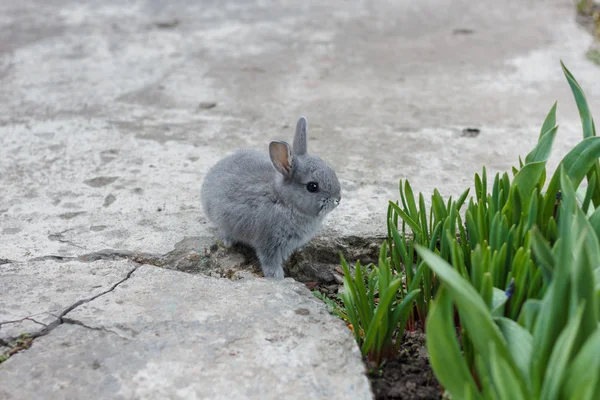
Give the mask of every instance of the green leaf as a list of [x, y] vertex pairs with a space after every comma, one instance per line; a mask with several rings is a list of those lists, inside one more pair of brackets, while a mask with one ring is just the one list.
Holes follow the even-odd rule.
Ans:
[[491, 310], [493, 307], [492, 302], [493, 292], [493, 288], [491, 274], [490, 272], [484, 273], [480, 291], [479, 290], [480, 295], [487, 307]]
[[570, 86], [578, 108], [583, 128], [583, 133], [585, 139], [596, 135], [593, 119], [586, 99], [583, 91], [574, 77], [571, 73], [561, 61], [561, 66]]
[[415, 235], [422, 236], [422, 232], [418, 222], [415, 221], [396, 204], [390, 201], [388, 205], [394, 209], [394, 210], [411, 229]]
[[[579, 250], [576, 252], [577, 256], [571, 272], [572, 276], [571, 281], [572, 286], [571, 291], [576, 297], [578, 303], [583, 303], [584, 305], [580, 330], [576, 341], [573, 346], [575, 351], [578, 351], [582, 344], [598, 327], [598, 307], [595, 296], [596, 296], [594, 284], [593, 263], [598, 263], [600, 258], [591, 256], [592, 250], [589, 242], [581, 240]], [[591, 229], [585, 226], [580, 233], [580, 237], [591, 238], [587, 234]], [[580, 214], [580, 215], [587, 224], [587, 220]], [[596, 241], [594, 237], [593, 242]]]
[[[543, 173], [546, 165], [545, 161], [541, 161], [537, 162], [532, 162], [526, 165], [518, 172], [513, 181], [512, 186], [513, 188], [517, 188], [521, 198], [521, 209], [528, 211], [529, 209], [529, 204], [532, 193], [538, 184]], [[503, 207], [503, 213], [507, 212], [511, 208], [512, 196], [509, 196], [509, 202]], [[515, 189], [510, 190], [514, 191]]]
[[529, 366], [531, 358], [533, 338], [530, 332], [514, 321], [508, 318], [501, 317], [495, 319], [506, 340], [511, 356], [515, 361], [520, 373], [526, 382], [529, 382]]
[[523, 305], [518, 319], [518, 323], [530, 332], [533, 332], [537, 318], [542, 306], [542, 302], [541, 300], [529, 298]]
[[504, 313], [504, 307], [508, 299], [506, 292], [493, 286], [491, 312], [494, 317], [501, 317]]
[[[546, 162], [551, 154], [552, 146], [559, 126], [553, 126], [550, 130], [546, 132], [541, 135], [538, 143], [531, 152], [527, 155], [525, 160], [527, 164], [535, 162]], [[555, 105], [553, 109], [555, 112]]]
[[437, 378], [444, 387], [454, 398], [461, 399], [465, 398], [469, 395], [476, 399], [481, 399], [479, 392], [463, 356], [456, 335], [452, 309], [452, 303], [446, 287], [442, 285], [438, 291], [436, 299], [432, 302], [427, 322], [427, 330], [426, 341], [430, 362]]
[[[392, 331], [398, 329], [399, 332], [403, 332], [410, 313], [412, 312], [412, 308], [414, 300], [419, 293], [420, 293], [420, 289], [416, 289], [409, 292], [401, 302], [395, 308], [390, 317], [389, 325]], [[398, 346], [401, 342], [401, 340], [397, 340]]]
[[556, 114], [557, 102], [555, 102], [551, 108], [548, 114], [545, 119], [541, 129], [538, 141], [541, 140], [544, 135], [552, 130], [556, 125]]
[[537, 259], [542, 270], [545, 282], [549, 283], [552, 278], [552, 274], [556, 261], [549, 245], [543, 235], [539, 231], [538, 227], [534, 227], [531, 234], [531, 244], [535, 255]]
[[358, 314], [362, 324], [366, 324], [372, 320], [374, 308], [370, 303], [367, 298], [367, 292], [366, 288], [364, 284], [364, 276], [363, 269], [360, 263], [357, 261], [355, 268], [355, 274], [354, 281], [355, 293], [354, 291], [356, 305], [358, 309]]
[[410, 217], [415, 220], [418, 220], [417, 213], [418, 215], [415, 199], [412, 188], [409, 182], [405, 180], [405, 188], [406, 200], [410, 214]]
[[569, 366], [564, 379], [564, 384], [562, 387], [562, 398], [568, 399], [587, 400], [592, 400], [597, 399], [597, 395], [600, 391], [600, 357], [597, 356], [600, 354], [600, 329], [596, 329], [593, 335], [590, 336], [579, 351]]
[[570, 179], [574, 187], [578, 187], [585, 176], [594, 166], [600, 156], [600, 137], [587, 137], [577, 144], [562, 160], [559, 166], [555, 172], [548, 186], [545, 197], [544, 220], [548, 219], [550, 215], [552, 215], [555, 202], [555, 197], [557, 192], [560, 187], [560, 172], [562, 166]]
[[[522, 199], [519, 188], [518, 186], [514, 186], [510, 192], [510, 200], [505, 209], [509, 209], [511, 211], [504, 213], [508, 215], [512, 215], [512, 225], [519, 225], [520, 220], [523, 216], [524, 207], [524, 203], [527, 204], [528, 199]], [[525, 197], [529, 198], [529, 195], [525, 195]], [[496, 214], [499, 216], [501, 214]]]
[[400, 279], [396, 279], [390, 283], [389, 288], [386, 292], [384, 297], [380, 299], [379, 304], [371, 321], [365, 333], [365, 337], [363, 345], [363, 355], [367, 354], [373, 343], [378, 332], [378, 327], [383, 319], [389, 311], [391, 303], [396, 298], [396, 293], [402, 282]]
[[360, 325], [355, 306], [355, 295], [356, 289], [354, 285], [348, 265], [344, 258], [340, 253], [341, 262], [344, 275], [343, 281], [344, 285], [344, 292], [340, 296], [343, 302], [349, 319], [354, 328], [355, 339], [359, 345], [362, 341], [360, 335]]
[[424, 197], [421, 192], [420, 194], [419, 192], [419, 204], [421, 227], [422, 233], [421, 242], [422, 244], [426, 244], [429, 238], [429, 235], [427, 225], [427, 215]]
[[539, 195], [538, 190], [539, 189], [535, 188], [531, 196], [530, 205], [528, 212], [528, 216], [525, 228], [525, 231], [529, 231], [536, 223], [538, 215]]
[[469, 243], [471, 249], [475, 249], [478, 243], [484, 239], [479, 236], [479, 232], [477, 228], [476, 219], [475, 215], [469, 210], [467, 210], [466, 215], [466, 221]]
[[600, 207], [598, 207], [589, 218], [589, 222], [591, 225], [596, 235], [596, 236], [600, 238]]
[[596, 192], [596, 187], [598, 182], [598, 178], [596, 174], [593, 174], [589, 180], [589, 184], [586, 190], [585, 191], [585, 195], [582, 202], [582, 211], [587, 215], [589, 208], [590, 205], [595, 192]]
[[534, 338], [534, 352], [535, 356], [532, 362], [532, 379], [534, 391], [538, 396], [542, 388], [542, 383], [550, 365], [550, 357], [557, 340], [568, 320], [570, 309], [570, 299], [571, 275], [568, 268], [574, 262], [573, 255], [576, 249], [575, 240], [572, 230], [572, 223], [574, 219], [572, 211], [576, 206], [576, 201], [573, 187], [562, 166], [557, 172], [563, 193], [560, 208], [558, 228], [558, 234], [560, 238], [560, 243], [555, 244], [555, 256], [556, 262], [552, 281], [547, 291], [533, 332]]
[[[488, 308], [473, 286], [466, 280], [445, 261], [424, 247], [416, 245], [416, 249], [420, 256], [444, 283], [450, 296], [455, 303], [460, 313], [461, 322], [468, 331], [476, 350], [484, 359], [486, 363], [490, 363], [489, 345], [493, 344], [498, 357], [505, 359], [509, 366], [514, 372], [518, 369], [511, 358], [503, 336], [494, 321]], [[523, 390], [526, 386], [525, 381], [519, 380], [519, 387]]]
[[447, 215], [445, 206], [444, 205], [444, 201], [441, 195], [437, 189], [434, 189], [434, 193], [432, 196], [432, 208], [434, 215], [436, 221], [440, 221], [444, 219]]
[[573, 347], [580, 325], [583, 313], [583, 306], [580, 306], [575, 317], [570, 320], [569, 323], [560, 335], [554, 346], [548, 365], [541, 393], [541, 398], [545, 400], [553, 400], [559, 398], [560, 394], [560, 390], [565, 378], [565, 371], [569, 362], [573, 355], [572, 353]]
[[456, 209], [459, 210], [460, 210], [466, 199], [470, 191], [470, 188], [463, 192], [463, 193], [456, 202]]
[[489, 361], [492, 380], [494, 383], [494, 388], [500, 400], [526, 400], [531, 398], [524, 393], [520, 384], [521, 378], [517, 376], [516, 371], [514, 371], [505, 359], [496, 355], [496, 348], [492, 342], [490, 345], [490, 352], [491, 356]]

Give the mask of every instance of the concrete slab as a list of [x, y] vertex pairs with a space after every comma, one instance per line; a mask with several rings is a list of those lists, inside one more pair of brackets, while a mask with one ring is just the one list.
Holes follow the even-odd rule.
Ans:
[[[190, 272], [242, 277], [251, 275], [236, 272], [249, 267], [246, 257], [214, 246], [215, 236], [200, 210], [199, 189], [206, 170], [219, 159], [242, 146], [265, 150], [270, 139], [291, 139], [295, 120], [302, 114], [309, 120], [309, 149], [327, 159], [336, 168], [343, 187], [343, 202], [328, 219], [320, 237], [288, 263], [288, 272], [299, 279], [335, 282], [330, 270], [341, 250], [352, 260], [376, 258], [379, 240], [385, 233], [384, 217], [388, 199], [395, 199], [398, 179], [409, 179], [416, 190], [431, 193], [435, 186], [445, 195], [455, 195], [471, 184], [473, 174], [485, 164], [491, 173], [507, 170], [532, 147], [548, 108], [558, 99], [559, 132], [550, 168], [581, 138], [578, 115], [558, 62], [562, 58], [585, 89], [592, 111], [600, 110], [599, 68], [584, 56], [593, 39], [576, 24], [572, 0], [493, 1], [447, 0], [349, 2], [344, 0], [289, 2], [246, 0], [212, 2], [187, 0], [163, 1], [22, 0], [0, 2], [0, 270], [10, 278], [0, 283], [1, 333], [8, 337], [51, 327], [48, 335], [34, 339], [32, 348], [14, 356], [0, 366], [3, 396], [33, 396], [49, 386], [55, 396], [93, 392], [124, 397], [207, 396], [199, 382], [215, 381], [213, 396], [263, 398], [262, 376], [275, 380], [272, 369], [243, 370], [246, 361], [277, 368], [287, 386], [274, 385], [269, 396], [310, 386], [324, 396], [355, 378], [356, 396], [368, 396], [353, 342], [344, 326], [320, 313], [308, 294], [299, 294], [291, 282], [229, 281], [182, 275], [145, 266], [139, 269], [139, 301], [126, 282], [89, 303], [77, 303], [113, 287], [136, 261]], [[285, 363], [312, 368], [305, 378], [294, 376]], [[321, 337], [331, 338], [331, 354], [317, 348]], [[233, 371], [241, 386], [227, 385], [226, 372]], [[223, 348], [232, 349], [241, 363], [229, 362]], [[344, 368], [341, 359], [353, 365], [344, 373], [319, 368]], [[285, 339], [268, 341], [275, 325]], [[62, 346], [74, 349], [61, 365]], [[266, 308], [257, 299], [282, 301]], [[202, 342], [200, 334], [226, 342]], [[195, 332], [204, 317], [208, 331]], [[302, 307], [310, 311], [310, 316], [294, 313]], [[248, 291], [257, 291], [256, 299], [248, 299]], [[237, 346], [253, 346], [250, 353]]]
[[0, 265], [0, 340], [7, 340], [23, 334], [31, 335], [57, 322], [65, 311], [82, 301], [93, 298], [109, 290], [128, 275], [135, 267], [132, 263], [126, 260], [122, 261], [107, 261], [91, 263], [85, 263], [72, 261], [66, 262], [58, 262], [50, 260]]
[[[471, 183], [472, 176], [485, 163], [491, 171], [506, 170], [532, 146], [544, 117], [554, 100], [559, 100], [559, 130], [553, 163], [580, 138], [578, 116], [558, 63], [562, 58], [583, 85], [594, 111], [600, 107], [599, 68], [584, 57], [592, 38], [575, 23], [571, 0], [531, 1], [525, 7], [522, 2], [420, 1], [349, 3], [345, 1], [288, 3], [250, 1], [202, 2], [183, 0], [173, 2], [141, 1], [127, 3], [63, 0], [50, 3], [39, 1], [4, 2], [0, 7], [0, 186], [1, 258], [20, 260], [52, 254], [66, 256], [80, 255], [106, 248], [164, 254], [185, 237], [198, 237], [209, 244], [213, 237], [204, 220], [199, 203], [199, 188], [208, 166], [239, 147], [266, 149], [269, 139], [291, 139], [294, 120], [304, 114], [309, 120], [310, 149], [328, 159], [336, 167], [344, 188], [342, 204], [327, 221], [324, 237], [381, 237], [387, 200], [395, 198], [398, 178], [410, 179], [416, 189], [430, 193], [435, 186], [444, 194], [457, 194]], [[479, 128], [477, 137], [462, 136], [463, 128]]]
[[15, 355], [0, 365], [0, 397], [6, 399], [44, 398], [49, 399], [76, 398], [136, 398], [154, 399], [171, 398], [200, 399], [371, 399], [372, 395], [359, 350], [345, 324], [327, 312], [325, 306], [301, 284], [289, 279], [276, 283], [262, 279], [247, 279], [236, 282], [156, 268], [152, 266], [141, 266], [124, 282], [108, 293], [77, 307], [63, 317], [64, 323], [45, 336], [37, 339], [29, 350]]

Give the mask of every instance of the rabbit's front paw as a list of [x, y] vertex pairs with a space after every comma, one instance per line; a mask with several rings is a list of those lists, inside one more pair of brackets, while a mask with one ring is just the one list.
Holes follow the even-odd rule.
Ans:
[[268, 268], [264, 268], [264, 270], [263, 270], [265, 278], [269, 278], [277, 280], [281, 280], [284, 279], [284, 274], [283, 269], [280, 265], [279, 267]]
[[231, 247], [232, 246], [234, 242], [231, 238], [226, 235], [221, 234], [220, 236], [221, 242], [224, 246], [229, 247]]

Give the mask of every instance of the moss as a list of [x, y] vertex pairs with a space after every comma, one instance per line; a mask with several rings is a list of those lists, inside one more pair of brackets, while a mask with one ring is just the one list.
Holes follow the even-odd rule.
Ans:
[[0, 364], [4, 362], [14, 354], [20, 351], [27, 349], [31, 346], [33, 339], [30, 334], [23, 333], [15, 340], [8, 344], [9, 346], [9, 350], [4, 352], [5, 353], [0, 354]]
[[600, 49], [591, 49], [586, 53], [586, 57], [591, 61], [598, 65], [600, 65]]

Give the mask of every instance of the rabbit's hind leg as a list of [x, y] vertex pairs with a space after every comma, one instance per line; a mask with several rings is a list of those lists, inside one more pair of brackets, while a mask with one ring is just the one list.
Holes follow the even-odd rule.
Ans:
[[257, 250], [257, 255], [259, 259], [263, 273], [266, 278], [271, 278], [279, 280], [284, 278], [284, 274], [282, 264], [282, 257], [279, 250], [274, 250], [270, 249], [266, 251], [262, 250]]
[[228, 235], [222, 230], [219, 230], [219, 236], [222, 243], [227, 247], [231, 247], [234, 243], [235, 241]]

